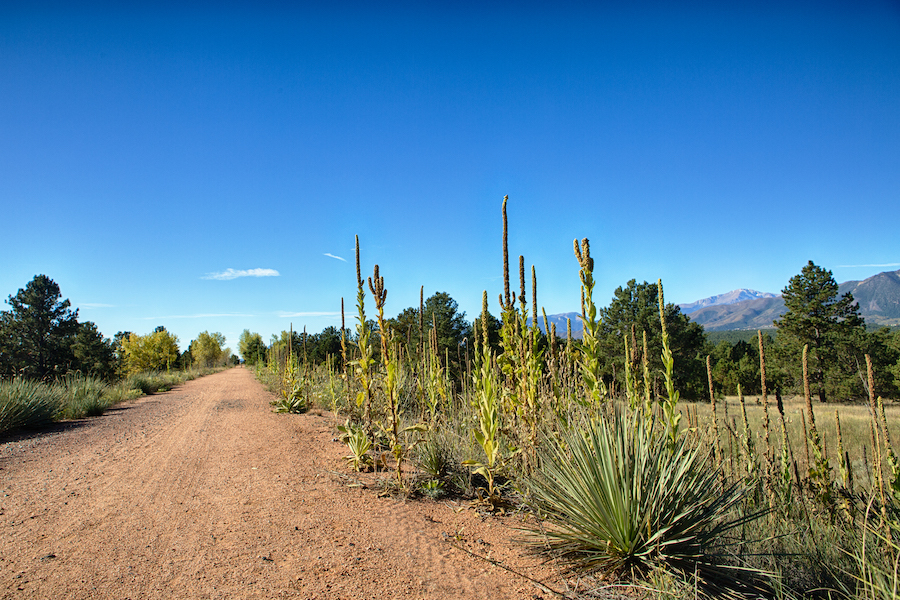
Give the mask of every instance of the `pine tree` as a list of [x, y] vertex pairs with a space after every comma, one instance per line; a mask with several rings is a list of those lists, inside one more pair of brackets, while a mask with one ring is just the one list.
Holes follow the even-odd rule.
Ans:
[[0, 353], [0, 370], [7, 375], [15, 374], [33, 378], [44, 379], [67, 372], [75, 360], [72, 345], [78, 329], [77, 310], [71, 312], [69, 300], [60, 300], [60, 287], [46, 275], [38, 275], [14, 296], [10, 295], [7, 301], [12, 310], [0, 312], [0, 336], [3, 340], [3, 347]]
[[820, 401], [825, 402], [828, 394], [834, 393], [840, 384], [853, 376], [852, 365], [864, 342], [865, 336], [865, 326], [857, 305], [850, 292], [838, 298], [839, 288], [830, 271], [822, 268], [809, 261], [800, 274], [792, 277], [782, 292], [787, 312], [781, 319], [774, 322], [786, 347], [797, 356], [804, 345], [809, 345], [810, 386], [817, 391]]

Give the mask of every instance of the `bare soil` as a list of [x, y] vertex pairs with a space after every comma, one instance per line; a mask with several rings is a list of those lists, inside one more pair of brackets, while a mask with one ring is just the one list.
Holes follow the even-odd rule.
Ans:
[[272, 398], [245, 368], [236, 368], [186, 383], [172, 391], [119, 405], [98, 418], [59, 424], [45, 431], [0, 440], [0, 598], [146, 599], [167, 598], [411, 598], [550, 598], [558, 595], [507, 568], [562, 591], [568, 583], [515, 542], [522, 517], [485, 516], [470, 508], [466, 501], [409, 500], [378, 496], [376, 489], [352, 486], [355, 476], [341, 460], [347, 448], [337, 440], [330, 414], [275, 415], [268, 404]]

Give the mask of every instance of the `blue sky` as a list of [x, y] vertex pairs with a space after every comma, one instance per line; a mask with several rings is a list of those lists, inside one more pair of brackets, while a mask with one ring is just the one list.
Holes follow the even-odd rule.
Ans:
[[597, 298], [604, 305], [627, 280], [663, 280], [668, 302], [689, 302], [742, 287], [777, 293], [811, 259], [845, 282], [900, 267], [900, 6], [895, 2], [661, 3], [519, 4], [434, 2], [308, 5], [114, 7], [110, 6], [0, 7], [0, 211], [3, 217], [0, 293], [4, 300], [41, 272], [53, 278], [76, 307], [108, 337], [123, 329], [145, 334], [160, 324], [178, 335], [183, 348], [203, 330], [224, 332], [232, 349], [244, 328], [269, 336], [290, 326], [314, 332], [338, 324], [342, 296], [351, 326], [355, 299], [354, 235], [361, 239], [363, 273], [379, 263], [388, 291], [386, 311], [390, 317], [437, 291], [447, 291], [473, 319], [486, 289], [495, 315], [502, 281], [500, 202], [509, 194], [510, 253], [537, 269], [539, 302], [549, 314], [579, 310], [579, 280], [572, 239], [589, 237], [596, 264]]

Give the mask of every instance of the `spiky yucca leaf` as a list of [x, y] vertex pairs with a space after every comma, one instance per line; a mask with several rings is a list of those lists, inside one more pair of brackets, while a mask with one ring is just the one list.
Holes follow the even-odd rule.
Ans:
[[737, 486], [722, 487], [709, 450], [681, 435], [673, 449], [670, 438], [640, 415], [616, 409], [607, 419], [591, 421], [583, 430], [570, 430], [559, 443], [547, 443], [541, 455], [542, 465], [528, 483], [550, 527], [529, 538], [536, 546], [547, 548], [578, 571], [598, 571], [614, 575], [636, 576], [655, 568], [697, 575], [701, 585], [722, 594], [731, 586], [747, 587], [738, 580], [753, 580], [752, 573], [736, 573], [740, 568], [722, 563], [723, 534], [753, 517], [742, 517], [735, 511], [745, 492]]

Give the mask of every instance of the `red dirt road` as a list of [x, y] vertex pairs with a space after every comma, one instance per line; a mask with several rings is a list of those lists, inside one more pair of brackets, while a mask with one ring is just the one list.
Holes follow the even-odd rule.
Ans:
[[147, 599], [178, 598], [410, 598], [549, 598], [553, 596], [533, 583], [463, 551], [461, 547], [561, 589], [564, 585], [549, 567], [540, 567], [511, 541], [516, 535], [514, 518], [482, 518], [463, 504], [378, 498], [372, 490], [349, 487], [339, 473], [349, 473], [341, 458], [346, 448], [336, 441], [329, 416], [272, 414], [269, 403], [272, 398], [245, 368], [236, 368], [186, 383], [170, 392], [119, 405], [98, 418], [58, 425], [49, 431], [0, 440], [0, 598]]

